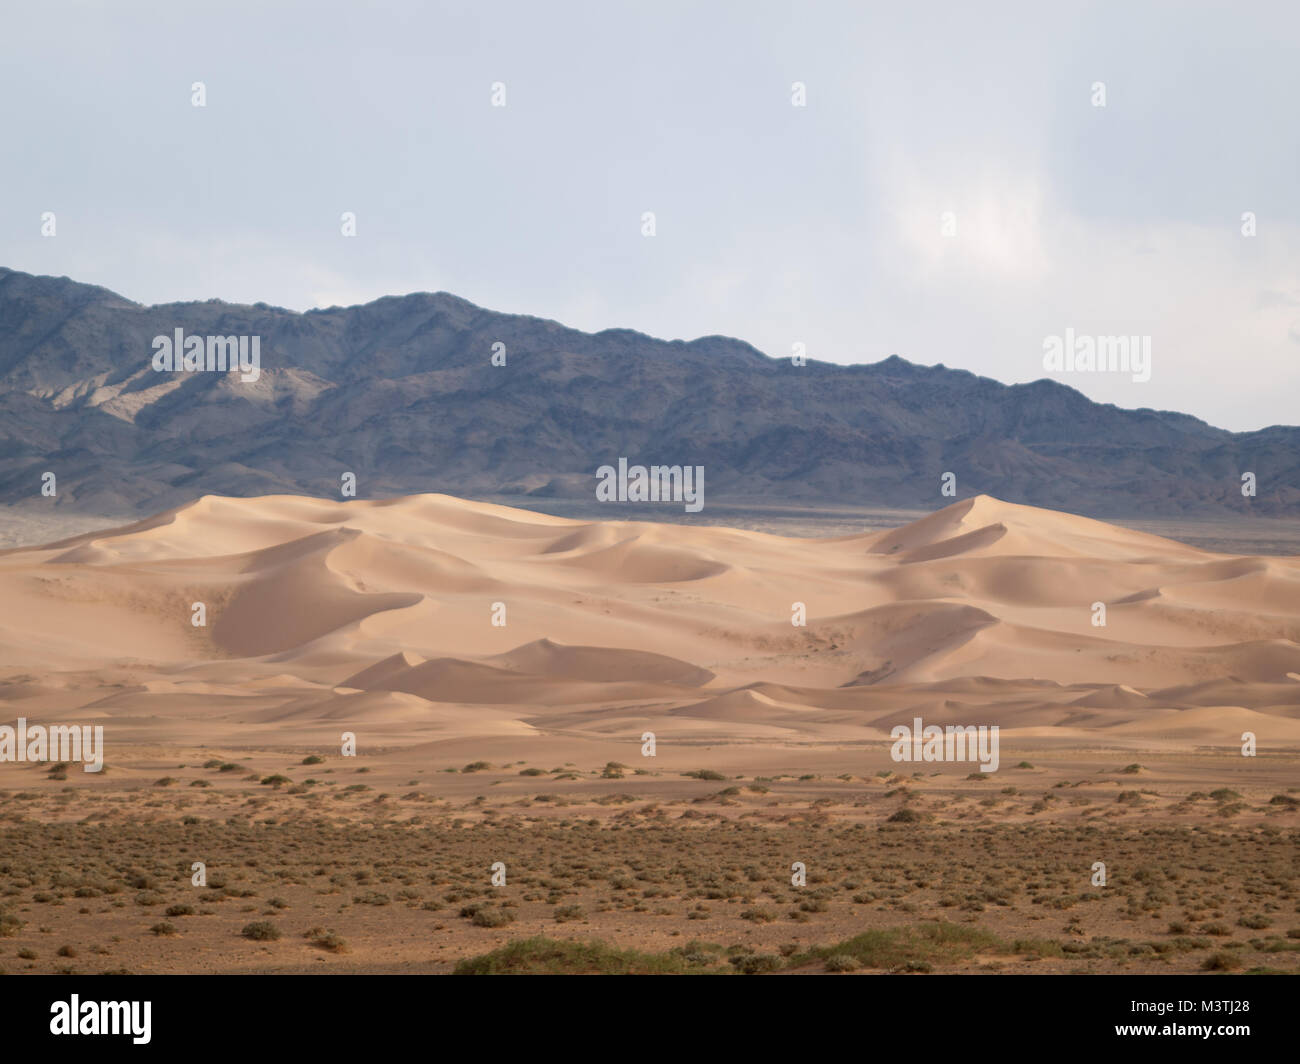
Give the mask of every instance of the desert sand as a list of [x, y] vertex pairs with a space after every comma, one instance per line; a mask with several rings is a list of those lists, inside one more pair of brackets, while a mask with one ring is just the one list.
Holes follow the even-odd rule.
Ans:
[[[502, 760], [586, 740], [631, 743], [653, 730], [660, 745], [708, 742], [772, 745], [874, 741], [910, 719], [1001, 727], [1005, 744], [1018, 735], [1234, 747], [1249, 729], [1263, 746], [1300, 743], [1300, 558], [1226, 556], [1071, 515], [973, 497], [886, 534], [795, 540], [733, 529], [623, 521], [581, 522], [431, 494], [378, 502], [209, 497], [134, 525], [0, 554], [0, 698], [29, 719], [105, 724], [109, 743], [221, 743], [338, 747], [341, 730], [354, 732], [360, 748], [482, 739]], [[205, 604], [206, 627], [192, 625], [193, 603]], [[791, 624], [796, 602], [805, 606], [806, 627]], [[1095, 625], [1094, 603], [1105, 604], [1105, 626]]]

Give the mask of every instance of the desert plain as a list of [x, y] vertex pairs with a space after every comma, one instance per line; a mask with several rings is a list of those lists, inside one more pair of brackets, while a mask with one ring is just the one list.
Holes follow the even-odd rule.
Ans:
[[[144, 521], [0, 553], [0, 724], [102, 726], [103, 771], [72, 761], [0, 762], [0, 969], [9, 972], [634, 972], [697, 973], [1296, 972], [1300, 967], [1300, 546], [1277, 554], [1236, 553], [1223, 528], [1179, 538], [977, 496], [892, 528], [816, 537], [680, 522], [561, 517], [438, 494], [375, 501], [207, 496]], [[968, 760], [896, 760], [892, 730], [915, 723], [997, 729], [996, 772]]]

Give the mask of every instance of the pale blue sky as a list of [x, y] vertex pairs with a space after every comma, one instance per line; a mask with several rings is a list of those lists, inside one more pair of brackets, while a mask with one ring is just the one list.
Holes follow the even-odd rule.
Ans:
[[[1184, 410], [1231, 429], [1300, 422], [1300, 9], [1294, 3], [922, 4], [736, 2], [558, 3], [51, 3], [6, 9], [0, 52], [0, 265], [99, 283], [144, 303], [215, 297], [304, 309], [420, 290], [447, 290], [495, 310], [535, 314], [588, 330], [625, 326], [670, 339], [729, 333], [779, 356], [801, 341], [813, 359], [867, 363], [895, 354], [1016, 382], [1042, 377], [1043, 338], [1064, 333], [1151, 335], [1151, 381], [1109, 374], [1063, 378], [1098, 401]], [[341, 212], [357, 213], [358, 237], [340, 236]], [[57, 237], [40, 236], [41, 212], [57, 213]], [[206, 82], [207, 107], [191, 107], [191, 82]], [[793, 81], [807, 84], [807, 108], [790, 106]], [[1241, 236], [1242, 212], [1256, 212], [1258, 236]], [[642, 212], [656, 212], [657, 236], [641, 236]], [[495, 81], [506, 83], [507, 107], [489, 105]], [[1106, 83], [1107, 107], [1091, 106], [1093, 82]], [[942, 212], [955, 213], [957, 235], [940, 235]]]

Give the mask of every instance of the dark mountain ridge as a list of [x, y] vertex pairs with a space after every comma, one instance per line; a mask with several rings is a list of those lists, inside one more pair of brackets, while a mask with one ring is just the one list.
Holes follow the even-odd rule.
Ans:
[[[1051, 379], [1010, 386], [961, 370], [914, 365], [898, 357], [852, 366], [769, 358], [743, 341], [717, 336], [667, 342], [620, 328], [589, 335], [545, 319], [491, 312], [445, 292], [390, 296], [364, 305], [307, 311], [210, 301], [143, 306], [103, 288], [0, 268], [0, 502], [53, 504], [87, 512], [144, 515], [207, 493], [246, 496], [282, 492], [337, 497], [342, 473], [355, 472], [363, 499], [431, 490], [456, 494], [594, 498], [596, 468], [626, 455], [631, 462], [704, 465], [707, 501], [818, 503], [927, 509], [939, 507], [941, 474], [955, 472], [959, 497], [977, 494], [1100, 516], [1250, 513], [1279, 516], [1300, 511], [1300, 427], [1277, 426], [1246, 433], [1222, 431], [1186, 414], [1102, 405]], [[252, 384], [221, 373], [157, 373], [151, 367], [152, 339], [180, 328], [188, 335], [260, 336], [261, 376]], [[40, 499], [40, 477], [47, 470], [58, 476], [57, 500]], [[1256, 473], [1258, 497], [1241, 497], [1241, 473]], [[505, 345], [507, 366], [490, 363], [497, 343]]]

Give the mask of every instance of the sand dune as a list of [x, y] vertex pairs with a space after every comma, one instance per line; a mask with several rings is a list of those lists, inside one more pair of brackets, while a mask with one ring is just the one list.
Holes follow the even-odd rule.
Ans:
[[[577, 521], [435, 494], [371, 502], [282, 497], [239, 499], [208, 496], [136, 524], [0, 554], [0, 695], [8, 718], [107, 720], [142, 743], [255, 733], [258, 742], [306, 742], [360, 728], [390, 744], [475, 737], [658, 735], [750, 743], [879, 740], [897, 722], [994, 724], [1039, 735], [1097, 733], [1233, 745], [1247, 729], [1293, 743], [1300, 735], [1300, 558], [1227, 556], [1088, 519], [976, 496], [887, 533], [808, 540], [697, 525]], [[205, 605], [207, 624], [192, 625], [194, 603]], [[806, 626], [791, 625], [797, 602], [806, 610]]]

